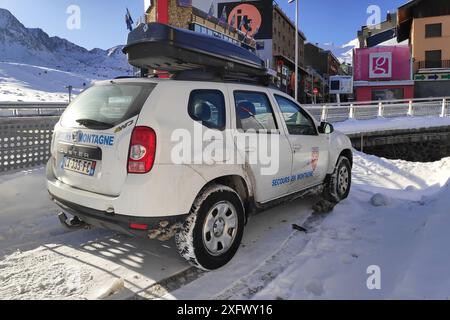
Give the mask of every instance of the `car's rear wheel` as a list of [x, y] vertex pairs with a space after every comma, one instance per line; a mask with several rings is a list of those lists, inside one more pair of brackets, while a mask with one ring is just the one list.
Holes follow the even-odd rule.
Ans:
[[352, 167], [349, 159], [345, 156], [341, 156], [338, 160], [334, 173], [331, 175], [326, 184], [324, 192], [324, 197], [329, 201], [336, 203], [340, 202], [348, 197], [351, 189], [352, 179]]
[[190, 215], [187, 219], [182, 229], [177, 234], [175, 238], [178, 250], [181, 255], [192, 264], [200, 268], [207, 270], [215, 270], [225, 265], [233, 258], [237, 251], [242, 239], [244, 227], [244, 209], [242, 201], [237, 192], [228, 187], [220, 185], [212, 185], [202, 191], [193, 205]]

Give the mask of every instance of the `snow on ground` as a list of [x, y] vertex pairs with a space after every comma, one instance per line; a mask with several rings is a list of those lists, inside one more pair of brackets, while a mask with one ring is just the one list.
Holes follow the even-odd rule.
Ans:
[[[113, 78], [120, 74], [115, 70], [106, 71], [90, 68], [86, 70], [74, 67], [74, 71], [64, 71], [53, 68], [13, 62], [0, 62], [0, 101], [6, 101], [13, 102], [17, 101], [34, 102], [68, 102], [68, 90], [66, 87], [70, 85], [73, 87], [73, 95], [75, 96], [90, 85], [93, 81]], [[98, 73], [103, 72], [103, 74]]]
[[90, 81], [78, 75], [53, 69], [37, 66], [7, 62], [0, 62], [0, 101], [52, 102], [68, 102], [68, 91], [65, 87], [72, 83], [76, 87], [80, 87], [84, 83], [89, 86]]
[[[389, 298], [400, 299], [410, 298], [450, 299], [450, 275], [448, 271], [450, 264], [450, 252], [444, 248], [449, 241], [450, 216], [448, 209], [450, 202], [449, 196], [450, 158], [434, 163], [411, 163], [403, 161], [391, 161], [358, 153], [355, 158], [354, 185], [350, 198], [338, 205], [333, 212], [317, 225], [312, 224], [311, 233], [305, 234], [293, 231], [284, 244], [274, 251], [266, 251], [267, 258], [261, 261], [258, 267], [250, 266], [243, 276], [235, 271], [236, 266], [245, 265], [246, 259], [242, 257], [219, 271], [207, 274], [193, 283], [165, 296], [168, 299], [207, 299], [211, 298], [244, 299], [381, 299]], [[367, 268], [373, 265], [380, 266], [382, 290], [367, 290]], [[373, 206], [373, 198], [381, 199], [382, 206]], [[254, 261], [252, 256], [248, 261]]]
[[[304, 250], [293, 259], [291, 266], [253, 298], [258, 299], [270, 299], [279, 297], [283, 299], [313, 299], [317, 298], [334, 299], [450, 299], [450, 275], [448, 271], [450, 264], [450, 252], [444, 248], [449, 239], [448, 229], [450, 225], [449, 199], [450, 157], [438, 163], [420, 166], [400, 161], [384, 164], [373, 157], [358, 155], [355, 176], [355, 187], [349, 200], [340, 205], [322, 224], [320, 228], [313, 234]], [[371, 265], [379, 266], [381, 270], [381, 290], [368, 290], [366, 283], [368, 278], [367, 269]], [[380, 191], [385, 201], [384, 205], [376, 207], [370, 204], [374, 196], [373, 191]], [[365, 167], [372, 162], [379, 162], [373, 166]], [[406, 174], [397, 179], [402, 172]], [[430, 188], [436, 192], [431, 194]]]
[[427, 128], [443, 126], [450, 126], [450, 117], [425, 116], [423, 117], [410, 117], [388, 118], [379, 118], [367, 120], [347, 120], [342, 122], [338, 122], [333, 124], [336, 130], [340, 131], [346, 134], [353, 134], [379, 131], [394, 130], [398, 130], [416, 128]]
[[[129, 298], [136, 294], [144, 298], [187, 299], [249, 299], [396, 298], [450, 298], [450, 253], [442, 246], [449, 241], [449, 200], [450, 157], [434, 163], [414, 163], [402, 161], [393, 161], [355, 153], [354, 184], [350, 198], [338, 205], [331, 214], [323, 216], [311, 215], [311, 206], [316, 198], [301, 199], [267, 211], [250, 220], [242, 245], [235, 259], [221, 270], [201, 275], [198, 279], [172, 292], [163, 289], [157, 295], [152, 289], [156, 283], [189, 269], [189, 265], [179, 257], [172, 242], [162, 243], [139, 239], [132, 239], [102, 230], [67, 231], [60, 226], [56, 217], [57, 208], [50, 202], [46, 193], [43, 169], [39, 169], [0, 176], [0, 264], [0, 299], [97, 299], [119, 290], [118, 298]], [[367, 267], [377, 264], [381, 269], [382, 290], [367, 290]], [[307, 226], [310, 231], [306, 234], [292, 229], [292, 223]], [[180, 283], [188, 281], [180, 277]]]

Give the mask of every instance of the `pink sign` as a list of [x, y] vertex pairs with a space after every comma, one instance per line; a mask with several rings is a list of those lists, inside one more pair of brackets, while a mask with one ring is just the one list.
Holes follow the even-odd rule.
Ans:
[[410, 50], [409, 46], [391, 46], [389, 47], [381, 47], [357, 49], [354, 50], [354, 81], [360, 81], [394, 80], [411, 80], [411, 67]]

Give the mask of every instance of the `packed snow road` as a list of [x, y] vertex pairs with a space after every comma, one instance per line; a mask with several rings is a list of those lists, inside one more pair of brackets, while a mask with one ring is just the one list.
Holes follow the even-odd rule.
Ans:
[[[450, 297], [450, 253], [442, 245], [449, 242], [450, 212], [450, 190], [448, 186], [450, 175], [450, 158], [427, 164], [388, 160], [357, 153], [355, 159], [353, 190], [349, 198], [328, 215], [312, 215], [311, 207], [316, 198], [301, 199], [267, 211], [255, 217], [249, 222], [241, 248], [233, 261], [219, 271], [208, 273], [197, 272], [179, 257], [172, 242], [163, 243], [129, 238], [98, 229], [67, 232], [59, 223], [56, 216], [57, 208], [48, 200], [42, 169], [0, 176], [0, 299], [88, 299], [111, 298], [221, 299], [368, 298], [432, 298], [445, 299]], [[378, 266], [381, 272], [381, 290], [369, 290], [367, 286], [369, 266]], [[308, 233], [293, 230], [292, 223], [308, 228]]]

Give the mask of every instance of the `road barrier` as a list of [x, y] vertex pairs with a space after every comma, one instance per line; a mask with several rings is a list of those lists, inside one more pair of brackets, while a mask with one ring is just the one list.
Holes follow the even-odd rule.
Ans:
[[311, 105], [303, 105], [304, 108], [311, 112], [318, 121], [325, 121], [333, 123], [340, 122], [352, 119], [357, 120], [367, 120], [379, 118], [412, 117], [419, 117], [430, 116], [443, 117], [450, 116], [450, 97], [444, 97], [440, 98], [431, 98], [407, 100], [397, 100], [347, 103], [337, 104]]
[[61, 103], [45, 102], [0, 102], [0, 118], [15, 118], [35, 116], [60, 116], [64, 111], [68, 104], [63, 102]]

